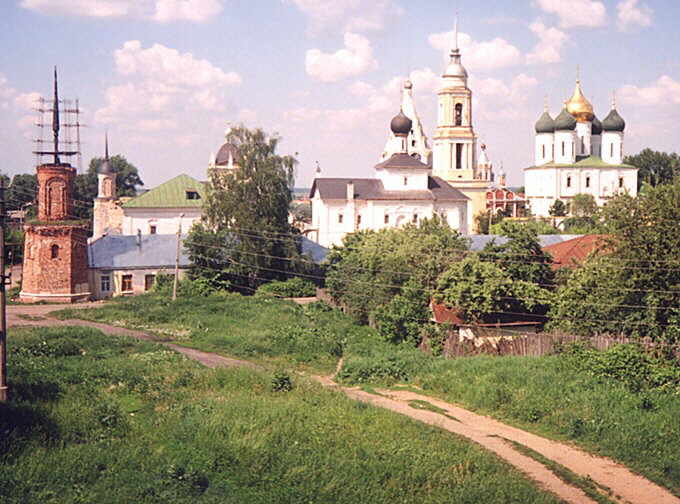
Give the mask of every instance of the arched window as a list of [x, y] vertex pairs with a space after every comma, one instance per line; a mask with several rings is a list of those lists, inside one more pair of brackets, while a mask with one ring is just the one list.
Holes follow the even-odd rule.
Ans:
[[53, 244], [51, 247], [51, 258], [54, 259], [58, 258], [59, 256], [59, 247], [57, 244]]
[[456, 169], [461, 169], [462, 167], [462, 157], [463, 145], [457, 142], [456, 147]]
[[461, 126], [462, 124], [462, 112], [463, 104], [459, 103], [455, 105], [455, 125], [457, 126]]

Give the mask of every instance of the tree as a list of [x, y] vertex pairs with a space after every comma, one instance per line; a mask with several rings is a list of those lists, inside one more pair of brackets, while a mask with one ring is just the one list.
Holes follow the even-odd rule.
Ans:
[[211, 179], [204, 205], [205, 223], [194, 225], [185, 245], [194, 266], [192, 272], [194, 276], [208, 277], [219, 286], [251, 294], [259, 285], [270, 280], [284, 280], [297, 272], [304, 271], [304, 263], [300, 255], [300, 237], [288, 222], [288, 213], [291, 200], [291, 188], [296, 160], [293, 156], [280, 156], [276, 151], [280, 139], [277, 135], [270, 136], [260, 129], [250, 129], [240, 126], [231, 130], [226, 141], [235, 145], [238, 153], [235, 169], [226, 173], [215, 173]]
[[608, 236], [601, 249], [606, 255], [573, 274], [557, 297], [558, 301], [553, 312], [555, 326], [585, 335], [607, 332], [636, 337], [648, 337], [670, 343], [680, 341], [680, 235], [677, 231], [677, 224], [680, 220], [680, 178], [675, 178], [672, 183], [653, 186], [634, 198], [626, 194], [615, 196], [603, 210], [603, 227]]
[[292, 217], [293, 225], [296, 227], [302, 228], [306, 224], [311, 224], [312, 220], [312, 211], [311, 204], [307, 202], [305, 203], [296, 203], [292, 202], [290, 209], [290, 213]]
[[36, 198], [37, 190], [37, 176], [34, 174], [15, 174], [6, 194], [6, 208], [9, 210], [21, 210], [25, 208], [33, 207]]
[[538, 235], [553, 234], [559, 234], [559, 230], [550, 223], [547, 219], [533, 218], [533, 219], [518, 221], [504, 221], [494, 224], [490, 227], [489, 234], [496, 235], [504, 235], [505, 231], [508, 227], [518, 226], [523, 228], [530, 229]]
[[594, 198], [591, 194], [579, 193], [574, 196], [571, 203], [570, 208], [572, 216], [577, 217], [595, 217], [598, 211], [598, 207]]
[[561, 217], [567, 215], [567, 207], [565, 203], [561, 200], [557, 199], [549, 209], [549, 215], [553, 217]]
[[475, 221], [477, 232], [480, 234], [490, 234], [490, 230], [492, 225], [498, 224], [504, 220], [505, 216], [500, 210], [495, 212], [490, 209], [480, 212], [475, 215]]
[[660, 184], [671, 183], [674, 177], [680, 175], [680, 156], [676, 153], [668, 153], [656, 151], [646, 148], [636, 155], [630, 156], [626, 156], [623, 161], [627, 164], [635, 166], [638, 170], [638, 191], [645, 183], [654, 186]]

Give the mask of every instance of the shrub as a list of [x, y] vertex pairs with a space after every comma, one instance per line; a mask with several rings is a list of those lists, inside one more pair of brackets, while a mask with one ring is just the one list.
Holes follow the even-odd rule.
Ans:
[[294, 387], [293, 382], [290, 376], [286, 371], [282, 370], [277, 370], [274, 374], [271, 383], [271, 390], [274, 392], [287, 392], [291, 391]]
[[260, 286], [257, 291], [258, 294], [272, 295], [280, 297], [312, 297], [316, 295], [316, 286], [310, 281], [299, 277], [295, 277], [284, 281], [274, 281]]

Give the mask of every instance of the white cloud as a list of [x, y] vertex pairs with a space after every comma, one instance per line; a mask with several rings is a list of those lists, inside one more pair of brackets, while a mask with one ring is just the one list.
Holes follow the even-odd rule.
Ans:
[[152, 20], [159, 22], [182, 21], [201, 22], [209, 20], [219, 14], [223, 9], [222, 0], [22, 0], [20, 5], [24, 8], [48, 15], [64, 15], [85, 17], [112, 18], [128, 17]]
[[0, 73], [0, 107], [7, 108], [12, 97], [16, 94], [16, 90], [9, 86], [9, 81], [4, 75]]
[[561, 28], [584, 27], [590, 27], [590, 28], [602, 26], [606, 23], [607, 18], [605, 5], [601, 1], [589, 0], [536, 0], [536, 5], [542, 10], [548, 13], [555, 14], [559, 17]]
[[644, 4], [638, 6], [638, 0], [622, 0], [617, 6], [617, 26], [622, 30], [627, 30], [635, 26], [646, 27], [650, 26], [652, 23], [653, 11], [651, 8]]
[[378, 64], [374, 58], [369, 40], [361, 35], [348, 32], [344, 36], [344, 42], [345, 48], [332, 53], [325, 53], [318, 49], [311, 49], [306, 52], [305, 66], [307, 74], [323, 82], [336, 82], [347, 77], [358, 75], [377, 68]]
[[[470, 35], [464, 33], [458, 33], [458, 40], [459, 47], [463, 56], [463, 62], [465, 66], [474, 71], [487, 71], [519, 64], [522, 60], [519, 49], [504, 39], [498, 37], [488, 41], [474, 41]], [[432, 47], [443, 52], [447, 58], [452, 47], [454, 35], [453, 31], [430, 34], [428, 40]]]
[[[241, 78], [236, 72], [226, 72], [204, 59], [195, 58], [191, 53], [183, 53], [157, 43], [145, 50], [139, 41], [126, 41], [121, 48], [114, 51], [114, 59], [117, 72], [126, 78], [126, 82], [111, 86], [105, 92], [106, 105], [95, 112], [96, 121], [104, 123], [122, 122], [131, 127], [144, 131], [156, 131], [162, 129], [174, 128], [178, 122], [179, 115], [183, 113], [190, 115], [197, 109], [212, 112], [225, 110], [226, 94], [227, 88], [241, 83]], [[157, 117], [148, 118], [149, 114]]]
[[21, 108], [25, 110], [32, 110], [37, 106], [37, 102], [41, 97], [40, 93], [36, 92], [30, 92], [26, 93], [20, 93], [14, 97], [14, 103]]
[[645, 87], [640, 87], [632, 85], [627, 85], [622, 87], [618, 94], [622, 102], [634, 105], [650, 106], [659, 105], [680, 105], [680, 83], [667, 75], [663, 75], [655, 82]]
[[391, 0], [289, 0], [310, 18], [311, 30], [316, 31], [338, 26], [342, 31], [359, 32], [383, 29], [388, 19], [402, 15], [404, 11]]
[[561, 61], [561, 50], [568, 38], [566, 33], [554, 27], [548, 27], [540, 21], [536, 21], [530, 25], [530, 30], [540, 39], [531, 52], [527, 54], [526, 58], [527, 64], [540, 64], [555, 63]]
[[480, 98], [476, 103], [476, 109], [480, 118], [493, 121], [516, 119], [526, 114], [526, 109], [524, 105], [528, 102], [531, 92], [538, 85], [538, 80], [524, 73], [520, 73], [513, 78], [509, 84], [499, 79], [489, 78], [478, 80], [472, 79], [471, 86]]

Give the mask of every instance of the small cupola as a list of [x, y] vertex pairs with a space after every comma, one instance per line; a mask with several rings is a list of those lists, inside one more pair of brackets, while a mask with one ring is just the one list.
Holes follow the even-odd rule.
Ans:
[[563, 108], [559, 115], [554, 120], [555, 131], [563, 131], [574, 130], [576, 127], [576, 119], [571, 115], [567, 109], [565, 103], [565, 108]]

